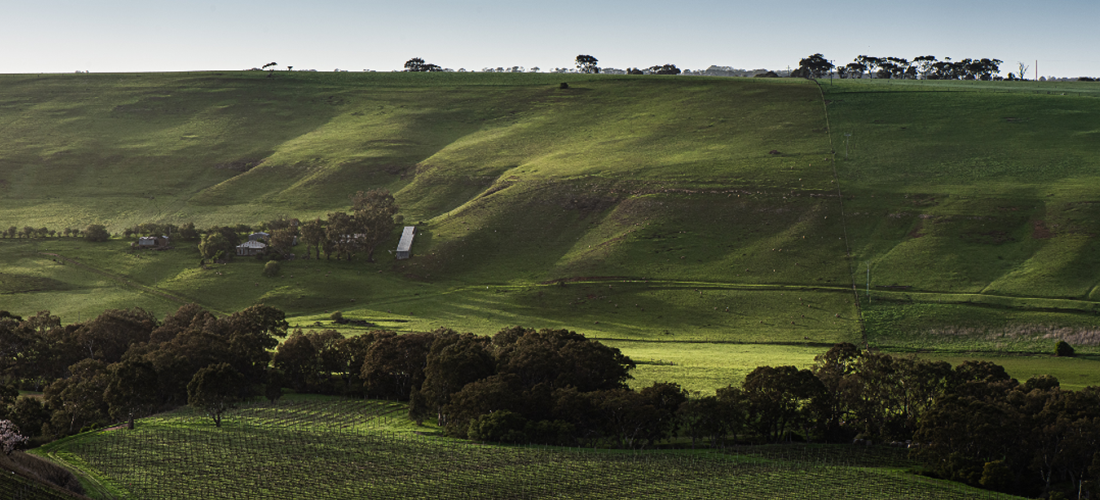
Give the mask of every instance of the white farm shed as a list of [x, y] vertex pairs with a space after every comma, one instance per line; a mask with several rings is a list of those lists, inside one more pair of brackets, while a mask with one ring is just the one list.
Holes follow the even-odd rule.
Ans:
[[264, 251], [267, 245], [259, 241], [247, 241], [236, 247], [236, 254], [239, 256], [251, 256], [256, 255]]
[[405, 226], [397, 248], [396, 259], [408, 259], [411, 254], [411, 247], [415, 234], [415, 226]]

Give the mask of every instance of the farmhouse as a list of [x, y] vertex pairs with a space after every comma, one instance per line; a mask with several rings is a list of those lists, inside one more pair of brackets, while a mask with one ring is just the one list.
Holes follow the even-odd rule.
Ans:
[[131, 248], [156, 249], [167, 249], [170, 245], [170, 240], [168, 236], [148, 236], [144, 237], [139, 237], [139, 239], [131, 244]]
[[[267, 232], [253, 232], [248, 237], [248, 241], [265, 242], [270, 242], [271, 234]], [[299, 243], [299, 237], [295, 235], [292, 242], [292, 246], [297, 246]]]
[[261, 253], [265, 250], [267, 245], [259, 241], [250, 240], [241, 244], [236, 247], [236, 255], [241, 256], [253, 256]]
[[415, 226], [405, 226], [397, 248], [396, 258], [400, 260], [409, 258], [411, 253], [411, 247], [415, 234]]

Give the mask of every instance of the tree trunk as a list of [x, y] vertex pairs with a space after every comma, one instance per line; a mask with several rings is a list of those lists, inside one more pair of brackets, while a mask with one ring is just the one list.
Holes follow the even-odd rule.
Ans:
[[135, 427], [134, 418], [132, 413], [130, 413], [128, 418], [127, 429], [132, 431]]

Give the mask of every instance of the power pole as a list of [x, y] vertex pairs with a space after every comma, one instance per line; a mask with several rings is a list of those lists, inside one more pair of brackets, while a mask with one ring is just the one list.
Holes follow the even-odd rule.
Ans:
[[867, 279], [866, 290], [868, 302], [869, 304], [871, 301], [871, 297], [869, 292], [870, 274], [870, 265], [871, 264], [867, 263]]

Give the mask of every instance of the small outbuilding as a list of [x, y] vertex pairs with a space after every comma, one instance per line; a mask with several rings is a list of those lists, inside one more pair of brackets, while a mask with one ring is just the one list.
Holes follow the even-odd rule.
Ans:
[[407, 259], [411, 256], [411, 247], [415, 234], [415, 226], [405, 226], [397, 248], [396, 257], [398, 260]]
[[270, 234], [266, 232], [254, 232], [249, 235], [248, 238], [249, 241], [270, 241]]
[[259, 241], [251, 240], [236, 246], [236, 255], [241, 256], [253, 256], [261, 253], [265, 250], [267, 245]]
[[132, 248], [153, 249], [165, 249], [170, 247], [170, 240], [168, 236], [146, 236], [144, 237], [139, 237], [137, 241], [131, 244]]

